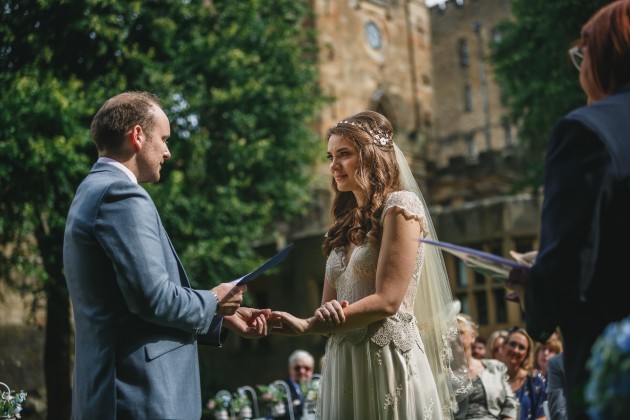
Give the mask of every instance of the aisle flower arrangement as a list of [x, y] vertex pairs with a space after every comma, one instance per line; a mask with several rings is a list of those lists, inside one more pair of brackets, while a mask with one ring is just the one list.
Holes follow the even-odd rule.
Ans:
[[311, 381], [304, 382], [300, 385], [301, 391], [304, 396], [303, 419], [315, 419], [315, 415], [316, 411], [317, 401], [319, 397], [320, 385], [320, 378], [319, 377], [309, 380]]
[[227, 420], [229, 417], [230, 400], [228, 395], [227, 399], [225, 395], [217, 395], [206, 402], [206, 408], [209, 409], [216, 420]]
[[588, 364], [591, 374], [585, 390], [585, 398], [589, 406], [589, 415], [595, 420], [630, 418], [630, 316], [618, 322], [609, 324], [603, 333], [594, 344]]
[[317, 401], [319, 396], [320, 382], [318, 379], [314, 380], [306, 381], [300, 384], [300, 389], [305, 398], [306, 401]]
[[279, 386], [269, 385], [256, 385], [260, 393], [260, 399], [269, 412], [272, 417], [278, 417], [286, 414], [286, 408], [285, 403], [287, 396], [286, 391]]
[[17, 419], [21, 418], [22, 406], [27, 396], [26, 392], [22, 391], [13, 394], [9, 387], [0, 381], [0, 387], [4, 388], [0, 396], [0, 419]]
[[249, 398], [245, 395], [237, 393], [232, 393], [232, 399], [230, 403], [233, 412], [237, 415], [239, 419], [249, 419], [253, 417], [252, 408], [252, 403]]

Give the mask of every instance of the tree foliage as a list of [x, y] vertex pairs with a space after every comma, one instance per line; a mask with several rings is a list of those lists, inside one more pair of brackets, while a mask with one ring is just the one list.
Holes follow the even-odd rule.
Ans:
[[542, 171], [547, 140], [556, 121], [569, 111], [586, 103], [585, 95], [579, 85], [578, 73], [568, 57], [567, 52], [573, 42], [579, 39], [582, 26], [594, 12], [609, 1], [601, 0], [514, 0], [510, 2], [513, 19], [503, 23], [497, 29], [502, 33], [501, 42], [492, 45], [492, 59], [501, 89], [511, 111], [511, 118], [519, 130], [520, 150], [524, 164], [523, 185], [536, 187], [542, 184]]
[[146, 0], [0, 0], [0, 174], [0, 277], [6, 282], [29, 275], [48, 301], [47, 376], [57, 375], [48, 385], [49, 410], [54, 418], [65, 417], [69, 397], [63, 389], [69, 387], [69, 327], [63, 324], [69, 313], [62, 263], [63, 228], [74, 191], [97, 157], [89, 136], [89, 126], [93, 115], [106, 98], [125, 90], [149, 90], [161, 97], [172, 124], [171, 150], [173, 157], [163, 168], [161, 182], [148, 188], [162, 214], [162, 219], [195, 285], [207, 287], [245, 273], [258, 261], [253, 245], [266, 239], [273, 222], [288, 220], [301, 212], [308, 197], [309, 170], [320, 147], [310, 124], [322, 100], [318, 87], [312, 26], [307, 2], [285, 0]]

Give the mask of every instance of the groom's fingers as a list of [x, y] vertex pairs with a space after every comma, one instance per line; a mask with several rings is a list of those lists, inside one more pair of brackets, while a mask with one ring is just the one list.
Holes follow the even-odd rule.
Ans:
[[243, 293], [247, 291], [247, 285], [236, 286], [232, 283], [222, 283], [210, 290], [216, 295], [216, 296], [221, 309], [225, 306], [225, 310], [219, 310], [222, 315], [229, 315], [233, 314], [243, 301]]
[[259, 331], [258, 329], [259, 334], [263, 336], [267, 336], [268, 334], [268, 326], [266, 318], [264, 315], [260, 315], [258, 318]]
[[[245, 285], [241, 285], [239, 286], [234, 286], [228, 291], [223, 299], [223, 300], [232, 301], [235, 297], [238, 301], [239, 298], [239, 305], [243, 298], [242, 296], [247, 290], [247, 286]], [[227, 283], [230, 284], [232, 283]]]
[[218, 314], [222, 316], [233, 315], [240, 306], [243, 300], [243, 293], [247, 290], [247, 286], [235, 286], [230, 283], [223, 283], [211, 290], [217, 295], [219, 302], [219, 309]]

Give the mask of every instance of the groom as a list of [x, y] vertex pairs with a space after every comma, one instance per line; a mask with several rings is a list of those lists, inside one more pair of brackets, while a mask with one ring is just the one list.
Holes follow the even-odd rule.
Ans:
[[255, 338], [267, 335], [266, 317], [271, 311], [240, 308], [246, 287], [224, 283], [210, 290], [192, 290], [184, 269], [164, 228], [152, 199], [138, 183], [159, 181], [162, 163], [171, 156], [167, 143], [170, 133], [170, 125], [157, 97], [145, 92], [126, 92], [108, 99], [94, 117], [91, 130], [99, 155], [98, 160], [78, 189], [67, 218], [64, 241], [64, 269], [73, 306], [75, 326], [75, 362], [73, 392], [73, 419], [200, 419], [202, 407], [196, 337], [204, 335], [204, 340], [220, 347], [223, 337], [222, 326], [246, 337]]

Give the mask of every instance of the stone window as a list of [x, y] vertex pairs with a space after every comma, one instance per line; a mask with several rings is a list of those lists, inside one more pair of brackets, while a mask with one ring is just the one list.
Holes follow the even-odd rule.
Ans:
[[466, 136], [466, 141], [468, 149], [468, 154], [470, 159], [473, 160], [477, 159], [478, 157], [479, 152], [476, 143], [475, 138], [473, 134], [471, 134]]
[[464, 111], [467, 112], [471, 112], [473, 108], [472, 92], [472, 88], [469, 84], [465, 84], [464, 89]]
[[464, 38], [460, 38], [459, 42], [458, 51], [460, 66], [462, 68], [468, 68], [470, 65], [470, 49], [467, 40]]
[[514, 137], [512, 127], [509, 121], [505, 119], [502, 123], [503, 131], [504, 131], [505, 145], [508, 149], [514, 146]]

